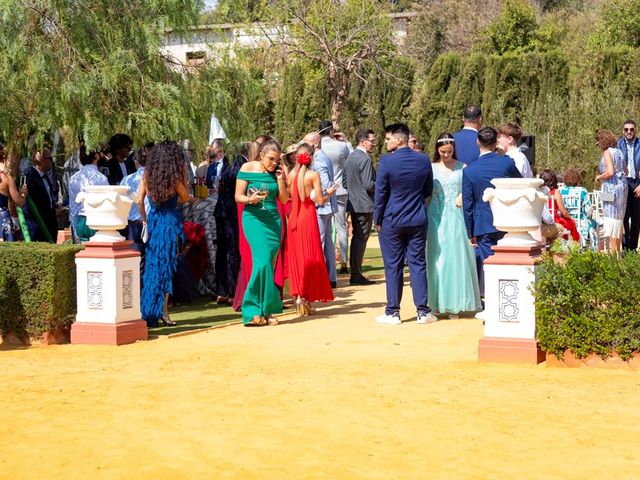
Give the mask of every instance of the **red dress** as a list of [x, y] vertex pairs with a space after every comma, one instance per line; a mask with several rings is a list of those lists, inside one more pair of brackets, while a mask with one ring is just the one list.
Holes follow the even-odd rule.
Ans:
[[314, 202], [309, 197], [301, 201], [298, 191], [297, 173], [292, 183], [293, 189], [291, 197], [292, 203], [292, 208], [289, 218], [287, 234], [287, 248], [290, 288], [290, 294], [294, 297], [299, 296], [310, 302], [318, 301], [325, 302], [332, 301], [334, 297], [331, 287], [323, 252], [315, 206]]
[[[555, 195], [556, 189], [550, 189], [548, 200], [548, 205], [549, 209], [553, 212], [554, 222], [561, 225], [569, 232], [571, 239], [577, 242], [581, 239], [575, 222], [572, 218], [563, 218], [560, 211], [557, 207], [555, 200]], [[565, 240], [569, 240], [566, 237]]]

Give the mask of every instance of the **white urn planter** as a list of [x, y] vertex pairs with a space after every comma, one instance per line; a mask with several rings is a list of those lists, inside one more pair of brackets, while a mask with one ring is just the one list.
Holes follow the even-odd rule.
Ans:
[[543, 207], [548, 197], [540, 188], [544, 180], [532, 178], [497, 178], [490, 181], [496, 188], [489, 188], [484, 191], [483, 200], [490, 203], [494, 219], [494, 226], [499, 230], [508, 233], [498, 242], [498, 246], [534, 246], [539, 243], [529, 232], [537, 230], [540, 226]]
[[76, 202], [83, 202], [88, 226], [98, 232], [88, 241], [93, 242], [120, 242], [126, 239], [117, 231], [126, 228], [128, 221], [128, 215], [134, 200], [128, 186], [110, 186], [90, 186], [85, 188], [86, 192], [80, 192], [76, 198]]

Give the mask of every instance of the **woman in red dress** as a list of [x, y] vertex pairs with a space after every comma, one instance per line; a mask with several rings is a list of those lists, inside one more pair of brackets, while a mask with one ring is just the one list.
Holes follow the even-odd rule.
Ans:
[[[332, 186], [323, 193], [319, 175], [308, 168], [312, 160], [313, 147], [304, 144], [298, 147], [295, 167], [287, 179], [292, 205], [292, 209], [289, 218], [287, 233], [287, 247], [290, 288], [290, 293], [296, 300], [297, 311], [299, 315], [306, 316], [314, 313], [309, 303], [315, 301], [328, 302], [334, 299], [325, 262], [320, 236], [315, 204], [323, 205], [329, 201], [329, 197], [335, 193], [336, 187]], [[315, 203], [312, 199], [312, 191], [315, 196]]]
[[566, 240], [570, 239], [577, 242], [581, 239], [575, 222], [569, 213], [564, 204], [562, 197], [558, 188], [557, 178], [555, 172], [551, 170], [546, 169], [540, 174], [540, 178], [544, 181], [544, 186], [549, 187], [548, 206], [553, 215], [554, 222], [562, 226], [568, 232], [562, 236]]

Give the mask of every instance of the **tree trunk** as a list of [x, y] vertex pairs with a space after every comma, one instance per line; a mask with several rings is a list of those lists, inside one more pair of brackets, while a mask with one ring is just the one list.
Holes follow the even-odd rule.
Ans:
[[349, 77], [347, 72], [343, 72], [342, 75], [338, 74], [336, 67], [333, 64], [328, 66], [329, 85], [331, 104], [331, 120], [335, 131], [340, 131], [340, 121], [343, 110], [344, 103], [347, 95]]

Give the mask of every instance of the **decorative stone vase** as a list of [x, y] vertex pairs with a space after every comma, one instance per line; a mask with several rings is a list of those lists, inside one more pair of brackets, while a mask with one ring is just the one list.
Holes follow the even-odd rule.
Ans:
[[494, 219], [494, 226], [499, 230], [508, 233], [497, 244], [501, 246], [518, 246], [525, 247], [534, 246], [539, 243], [529, 232], [537, 230], [541, 223], [542, 210], [547, 199], [547, 195], [540, 189], [543, 183], [542, 179], [526, 178], [497, 178], [490, 182], [497, 188], [489, 188], [484, 191], [483, 200], [490, 203]]
[[128, 222], [128, 215], [134, 200], [128, 186], [108, 186], [92, 186], [86, 187], [86, 192], [79, 192], [75, 201], [84, 202], [84, 208], [88, 226], [98, 232], [88, 241], [93, 242], [118, 242], [126, 240], [117, 231], [126, 227]]

